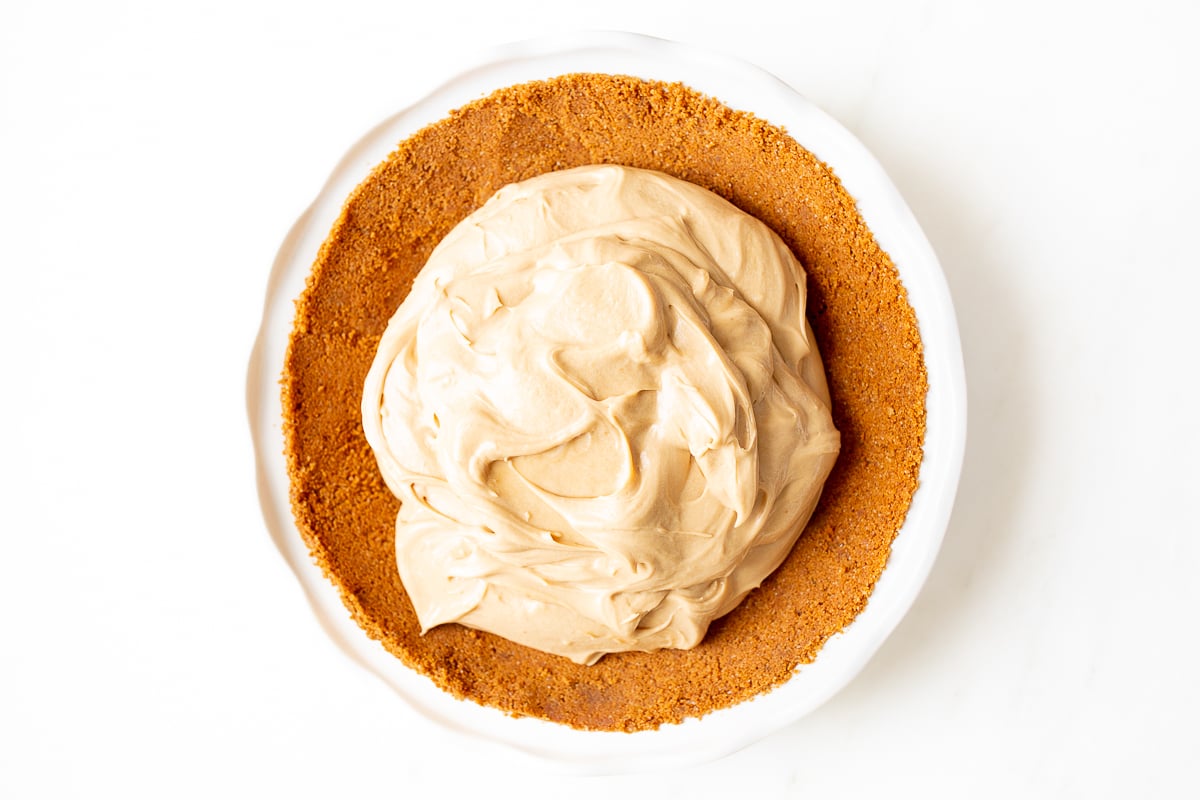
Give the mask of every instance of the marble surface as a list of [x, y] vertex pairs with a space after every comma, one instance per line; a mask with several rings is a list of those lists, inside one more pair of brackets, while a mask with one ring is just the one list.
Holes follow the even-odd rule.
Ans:
[[[0, 606], [7, 643], [0, 661], [0, 797], [406, 794], [523, 791], [529, 796], [752, 792], [757, 796], [1195, 796], [1200, 690], [1196, 681], [1200, 486], [1195, 299], [1200, 285], [1193, 226], [1200, 209], [1198, 6], [1193, 3], [878, 2], [767, 4], [729, 4], [609, 2], [601, 10], [515, 0], [406, 10], [394, 3], [215, 4], [189, 11], [146, 2], [9, 4], [0, 9], [0, 332], [6, 369], [0, 487], [6, 508]], [[718, 49], [770, 69], [841, 121], [875, 153], [906, 198], [941, 258], [959, 314], [972, 411], [962, 485], [941, 556], [913, 609], [862, 675], [806, 719], [723, 760], [686, 770], [582, 779], [431, 727], [329, 645], [262, 524], [243, 391], [273, 253], [348, 145], [379, 119], [417, 99], [481, 48], [516, 39], [591, 28], [631, 30]]]

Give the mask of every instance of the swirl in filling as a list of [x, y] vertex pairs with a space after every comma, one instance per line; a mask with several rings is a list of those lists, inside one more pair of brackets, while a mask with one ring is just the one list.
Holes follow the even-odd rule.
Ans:
[[364, 431], [389, 488], [401, 501], [395, 541], [397, 568], [424, 630], [454, 621], [586, 664], [610, 652], [692, 647], [702, 639], [711, 621], [731, 610], [782, 562], [809, 519], [839, 449], [824, 374], [805, 316], [804, 272], [787, 247], [767, 227], [707, 190], [656, 172], [613, 166], [594, 166], [550, 173], [502, 189], [440, 242], [387, 327], [364, 385]]

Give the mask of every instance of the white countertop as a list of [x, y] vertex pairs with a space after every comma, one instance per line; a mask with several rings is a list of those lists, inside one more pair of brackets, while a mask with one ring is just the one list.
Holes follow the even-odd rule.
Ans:
[[[1055, 797], [1196, 796], [1200, 681], [1196, 681], [1200, 486], [1197, 328], [1200, 105], [1200, 7], [1192, 3], [798, 3], [779, 13], [766, 4], [606, 2], [601, 9], [513, 0], [403, 11], [398, 3], [349, 3], [299, 10], [293, 5], [216, 3], [187, 12], [152, 3], [15, 5], [0, 10], [0, 332], [6, 369], [0, 487], [5, 503], [0, 616], [8, 643], [0, 657], [0, 796], [352, 796], [489, 795], [520, 787], [529, 797], [752, 793], [756, 796]], [[939, 255], [957, 308], [968, 377], [970, 422], [962, 484], [940, 559], [910, 614], [852, 685], [804, 720], [725, 759], [683, 771], [589, 778], [561, 776], [547, 765], [436, 729], [330, 645], [262, 524], [245, 408], [246, 367], [275, 250], [347, 147], [374, 123], [420, 97], [484, 47], [537, 35], [597, 28], [643, 32], [720, 50], [766, 67], [836, 117], [874, 152], [906, 198]]]

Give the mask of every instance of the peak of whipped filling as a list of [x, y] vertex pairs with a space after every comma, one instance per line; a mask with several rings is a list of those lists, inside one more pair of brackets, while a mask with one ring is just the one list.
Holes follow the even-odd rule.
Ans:
[[389, 489], [400, 499], [395, 548], [399, 573], [424, 630], [454, 621], [583, 663], [593, 663], [608, 652], [695, 647], [713, 619], [730, 611], [782, 562], [810, 517], [839, 448], [823, 371], [805, 316], [805, 273], [790, 251], [766, 226], [705, 189], [657, 172], [614, 166], [592, 166], [551, 173], [505, 187], [450, 232], [433, 253], [386, 329], [364, 386], [364, 431]]

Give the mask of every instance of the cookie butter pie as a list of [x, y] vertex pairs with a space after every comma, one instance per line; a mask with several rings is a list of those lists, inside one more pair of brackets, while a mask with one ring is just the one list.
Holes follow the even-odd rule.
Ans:
[[678, 83], [587, 72], [514, 85], [476, 99], [404, 139], [346, 199], [300, 294], [283, 368], [283, 417], [292, 512], [305, 543], [358, 625], [396, 658], [452, 694], [505, 711], [590, 730], [638, 731], [731, 707], [783, 684], [865, 608], [913, 497], [922, 458], [927, 383], [922, 341], [900, 277], [834, 172], [783, 130]]

